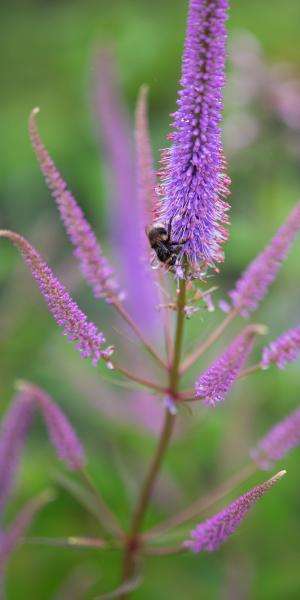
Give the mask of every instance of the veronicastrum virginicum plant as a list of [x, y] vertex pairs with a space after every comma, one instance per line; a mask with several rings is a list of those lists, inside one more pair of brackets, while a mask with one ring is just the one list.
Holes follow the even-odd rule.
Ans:
[[[268, 291], [300, 228], [300, 202], [295, 207], [267, 246], [247, 268], [229, 293], [230, 302], [221, 301], [221, 308], [227, 313], [219, 325], [200, 346], [183, 358], [183, 340], [185, 320], [202, 307], [211, 308], [212, 302], [206, 279], [207, 272], [224, 260], [222, 245], [227, 238], [229, 181], [221, 140], [222, 93], [225, 73], [227, 0], [190, 0], [177, 111], [173, 115], [171, 146], [163, 152], [159, 183], [154, 173], [147, 123], [147, 91], [142, 87], [137, 103], [135, 152], [137, 176], [135, 181], [128, 131], [114, 92], [108, 56], [99, 58], [98, 70], [104, 80], [98, 91], [98, 109], [116, 179], [115, 185], [124, 200], [122, 219], [126, 235], [120, 246], [126, 260], [125, 279], [130, 286], [131, 268], [138, 282], [139, 301], [135, 306], [132, 289], [127, 298], [119, 281], [78, 204], [67, 187], [42, 142], [36, 126], [37, 108], [30, 115], [29, 127], [32, 144], [43, 174], [52, 193], [82, 273], [97, 299], [103, 299], [125, 320], [153, 361], [161, 368], [165, 376], [160, 382], [148, 380], [120, 364], [115, 358], [115, 351], [95, 324], [90, 322], [40, 255], [21, 234], [6, 230], [0, 230], [0, 236], [10, 240], [21, 253], [57, 323], [83, 357], [91, 360], [94, 366], [101, 361], [136, 384], [161, 397], [164, 421], [155, 452], [141, 486], [129, 527], [125, 531], [86, 471], [85, 453], [69, 421], [50, 396], [34, 384], [24, 381], [17, 382], [18, 392], [0, 428], [0, 508], [2, 512], [13, 491], [21, 454], [34, 412], [40, 411], [55, 450], [65, 466], [76, 473], [85, 489], [94, 513], [101, 524], [103, 534], [101, 538], [68, 538], [63, 542], [69, 546], [122, 550], [123, 566], [120, 588], [104, 597], [127, 597], [134, 588], [141, 584], [141, 555], [216, 551], [235, 530], [253, 504], [286, 473], [281, 471], [249, 491], [214, 516], [196, 526], [188, 538], [173, 546], [166, 546], [161, 535], [193, 520], [257, 469], [267, 469], [300, 443], [300, 423], [299, 408], [272, 429], [250, 452], [251, 460], [245, 468], [214, 491], [147, 531], [143, 531], [143, 523], [163, 460], [182, 406], [190, 402], [202, 402], [211, 407], [224, 400], [237, 378], [274, 364], [281, 368], [297, 358], [300, 348], [300, 327], [291, 329], [263, 348], [260, 362], [249, 367], [244, 366], [259, 336], [266, 333], [266, 327], [258, 323], [247, 324], [209, 368], [199, 374], [192, 390], [182, 390], [181, 378], [213, 344], [238, 316], [246, 318], [255, 310]], [[0, 566], [2, 574], [12, 549], [19, 543], [36, 512], [52, 496], [47, 493], [31, 501], [9, 526], [0, 531]], [[168, 302], [162, 306], [167, 356], [163, 356], [149, 340], [145, 321], [146, 304], [140, 309], [144, 291], [150, 287], [153, 291], [144, 298], [155, 298], [154, 290], [167, 288]], [[146, 226], [156, 229], [161, 223], [163, 250], [174, 251], [172, 262], [152, 257], [144, 230]], [[174, 333], [170, 329], [169, 311], [177, 313]], [[174, 276], [176, 283], [175, 300], [168, 294]], [[158, 270], [149, 268], [153, 258]], [[170, 239], [165, 239], [169, 229]]]

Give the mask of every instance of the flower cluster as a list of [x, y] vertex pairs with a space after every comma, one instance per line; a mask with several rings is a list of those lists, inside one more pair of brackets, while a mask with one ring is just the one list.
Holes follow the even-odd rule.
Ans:
[[113, 271], [106, 258], [102, 255], [102, 251], [94, 233], [85, 218], [81, 209], [67, 187], [50, 156], [42, 143], [36, 127], [35, 116], [40, 110], [37, 108], [32, 111], [29, 121], [29, 130], [33, 147], [40, 165], [43, 174], [56, 201], [61, 217], [72, 243], [75, 247], [75, 255], [79, 261], [80, 267], [83, 275], [91, 286], [97, 299], [104, 297], [108, 303], [120, 297], [119, 286], [114, 276]]
[[285, 475], [286, 471], [281, 471], [267, 481], [257, 486], [228, 506], [227, 508], [198, 526], [191, 533], [192, 540], [185, 541], [185, 546], [196, 553], [205, 550], [208, 552], [212, 552], [216, 550], [227, 541], [228, 537], [232, 534], [254, 504], [268, 491], [272, 488], [274, 484], [278, 481]]
[[220, 126], [222, 103], [222, 90], [224, 83], [225, 49], [226, 32], [224, 25], [228, 5], [227, 0], [211, 0], [207, 1], [191, 0], [187, 28], [186, 40], [182, 64], [181, 89], [177, 103], [179, 107], [174, 116], [173, 126], [175, 130], [170, 136], [173, 145], [163, 153], [161, 174], [162, 180], [160, 193], [163, 197], [160, 208], [160, 219], [168, 222], [172, 220], [172, 235], [175, 240], [184, 242], [183, 252], [189, 262], [196, 263], [203, 261], [211, 266], [223, 260], [223, 253], [220, 244], [226, 240], [227, 234], [225, 226], [228, 222], [227, 212], [229, 207], [225, 199], [229, 192], [229, 179], [225, 172], [225, 164], [222, 147]]
[[263, 369], [265, 369], [269, 367], [271, 363], [275, 363], [282, 370], [288, 362], [292, 362], [296, 360], [300, 351], [300, 327], [288, 330], [271, 343], [263, 349], [261, 364]]
[[280, 228], [269, 244], [250, 264], [238, 280], [234, 288], [229, 293], [234, 308], [244, 317], [248, 317], [251, 312], [257, 309], [258, 305], [265, 296], [269, 287], [273, 282], [279, 270], [291, 247], [292, 243], [300, 229], [300, 202], [298, 202], [288, 217], [287, 221]]
[[91, 358], [95, 366], [101, 357], [110, 365], [109, 358], [113, 351], [113, 347], [102, 348], [106, 341], [103, 333], [99, 332], [95, 325], [87, 320], [86, 316], [72, 299], [64, 287], [53, 274], [51, 270], [34, 248], [21, 236], [13, 232], [4, 230], [0, 230], [0, 237], [5, 237], [9, 239], [16, 245], [30, 269], [34, 278], [37, 282], [42, 293], [58, 325], [64, 328], [63, 335], [69, 335], [69, 342], [76, 342], [75, 349], [79, 350], [80, 353], [83, 358]]
[[266, 328], [260, 325], [251, 325], [244, 329], [240, 335], [233, 341], [222, 356], [207, 370], [198, 378], [195, 384], [195, 388], [196, 396], [203, 399], [204, 403], [214, 407], [217, 402], [223, 401], [225, 396], [228, 392], [236, 379], [239, 372], [253, 348], [255, 337], [258, 334], [265, 334]]
[[297, 409], [276, 425], [260, 440], [255, 448], [251, 450], [251, 457], [261, 469], [270, 469], [276, 461], [281, 459], [288, 454], [288, 452], [300, 444], [300, 408]]

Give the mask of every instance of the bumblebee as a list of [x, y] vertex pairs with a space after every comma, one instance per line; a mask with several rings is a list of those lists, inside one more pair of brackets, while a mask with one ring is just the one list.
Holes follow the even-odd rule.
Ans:
[[146, 230], [149, 241], [150, 247], [154, 250], [159, 261], [169, 267], [175, 266], [177, 258], [184, 245], [188, 240], [182, 241], [175, 241], [171, 239], [172, 218], [168, 224], [167, 230], [163, 223], [155, 223]]

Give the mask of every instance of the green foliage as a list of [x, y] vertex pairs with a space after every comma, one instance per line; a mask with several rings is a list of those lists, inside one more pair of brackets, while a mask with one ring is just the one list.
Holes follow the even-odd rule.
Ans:
[[[0, 129], [2, 150], [0, 164], [1, 227], [14, 229], [33, 241], [56, 269], [71, 278], [82, 305], [98, 323], [107, 323], [111, 313], [100, 303], [92, 302], [90, 291], [76, 280], [74, 262], [53, 204], [42, 180], [28, 140], [26, 123], [29, 112], [37, 104], [41, 109], [40, 126], [42, 135], [66, 180], [104, 241], [107, 237], [105, 172], [102, 153], [98, 158], [90, 89], [92, 75], [91, 58], [94, 45], [112, 38], [116, 46], [122, 83], [132, 113], [139, 85], [149, 82], [152, 137], [156, 156], [165, 143], [170, 111], [174, 109], [185, 23], [186, 3], [181, 0], [112, 0], [95, 0], [55, 2], [20, 0], [5, 5], [0, 25], [1, 89]], [[106, 498], [126, 525], [136, 485], [143, 475], [155, 442], [149, 433], [109, 421], [101, 409], [101, 401], [108, 403], [100, 375], [77, 358], [59, 335], [19, 257], [2, 242], [0, 254], [0, 281], [3, 292], [0, 302], [1, 412], [12, 394], [14, 380], [21, 377], [38, 382], [67, 410], [90, 457], [90, 470]], [[135, 599], [151, 600], [211, 598], [230, 597], [231, 585], [240, 586], [246, 597], [258, 600], [299, 598], [299, 453], [295, 452], [283, 463], [289, 474], [278, 492], [263, 500], [229, 543], [213, 557], [191, 556], [147, 559], [146, 585], [131, 596]], [[164, 467], [169, 481], [149, 515], [148, 524], [192, 500], [239, 468], [255, 440], [299, 403], [299, 370], [295, 364], [282, 373], [273, 369], [238, 384], [227, 404], [192, 422], [188, 413], [183, 414], [184, 435], [175, 442]], [[226, 248], [226, 261], [222, 277], [213, 283], [227, 287], [278, 227], [300, 193], [300, 169], [280, 146], [279, 140], [270, 126], [264, 138], [230, 165], [233, 177], [231, 238]], [[87, 599], [115, 587], [120, 569], [120, 553], [39, 546], [27, 543], [15, 553], [8, 570], [8, 600], [22, 600], [25, 596], [33, 600], [51, 600], [67, 580], [76, 580], [80, 564], [90, 585], [80, 594], [66, 597]], [[261, 42], [269, 61], [292, 61], [300, 79], [299, 0], [231, 0], [230, 32], [248, 28]], [[299, 241], [257, 317], [273, 328], [274, 336], [299, 322]], [[31, 532], [35, 536], [95, 535], [95, 523], [80, 504], [58, 485], [58, 498], [40, 514]], [[53, 481], [54, 456], [41, 425], [37, 423], [23, 462], [23, 475], [9, 513], [10, 517], [23, 501]], [[73, 382], [79, 370], [99, 396], [98, 408], [93, 407]], [[218, 317], [208, 315], [205, 320], [196, 315], [190, 328], [188, 344], [195, 338], [195, 321], [204, 338]], [[123, 388], [115, 388], [121, 402], [126, 400]], [[264, 479], [257, 474], [252, 483]]]

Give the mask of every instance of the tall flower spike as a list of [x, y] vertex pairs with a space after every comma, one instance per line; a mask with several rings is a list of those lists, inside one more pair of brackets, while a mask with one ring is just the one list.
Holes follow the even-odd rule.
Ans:
[[226, 240], [228, 235], [224, 225], [228, 224], [228, 205], [224, 200], [229, 194], [229, 179], [225, 172], [220, 126], [222, 105], [222, 89], [224, 84], [226, 31], [224, 24], [228, 7], [228, 0], [190, 0], [186, 39], [182, 64], [181, 89], [177, 103], [179, 107], [175, 113], [172, 126], [176, 131], [169, 135], [173, 142], [172, 146], [163, 153], [161, 174], [162, 182], [160, 191], [162, 196], [160, 219], [166, 222], [172, 221], [172, 236], [174, 240], [185, 241], [183, 252], [191, 264], [204, 261], [211, 266], [216, 262], [222, 262], [224, 258], [220, 244]]
[[2, 511], [8, 498], [13, 491], [17, 472], [26, 437], [32, 420], [33, 410], [33, 402], [31, 396], [25, 391], [17, 394], [1, 423], [0, 430], [0, 511]]
[[[122, 284], [126, 290], [126, 298], [130, 314], [134, 316], [134, 320], [143, 329], [147, 328], [151, 333], [157, 324], [157, 312], [154, 307], [153, 300], [157, 292], [153, 285], [148, 257], [149, 249], [145, 255], [146, 245], [143, 238], [145, 238], [144, 225], [138, 205], [138, 201], [135, 158], [131, 128], [125, 104], [118, 86], [117, 70], [113, 54], [110, 48], [106, 47], [97, 52], [94, 68], [95, 76], [95, 113], [101, 127], [101, 143], [105, 145], [108, 167], [113, 183], [113, 192], [109, 201], [110, 217], [110, 225], [113, 247], [121, 269]], [[147, 261], [143, 260], [144, 255]]]
[[269, 244], [250, 264], [237, 282], [234, 289], [229, 292], [230, 297], [233, 305], [240, 313], [244, 317], [248, 317], [250, 312], [255, 310], [268, 291], [268, 288], [274, 280], [280, 268], [290, 249], [292, 243], [300, 229], [300, 202], [298, 202], [288, 217], [287, 221], [281, 226]]
[[267, 369], [271, 363], [275, 363], [282, 370], [288, 362], [292, 362], [296, 360], [300, 351], [300, 327], [292, 329], [285, 332], [263, 349], [261, 364], [263, 369]]
[[236, 379], [239, 372], [253, 348], [255, 336], [258, 334], [262, 335], [266, 333], [266, 328], [262, 325], [250, 325], [244, 329], [238, 337], [233, 340], [233, 341], [221, 357], [196, 380], [195, 387], [196, 396], [203, 399], [204, 403], [214, 407], [217, 402], [223, 401], [225, 396], [228, 392]]
[[24, 381], [18, 383], [18, 388], [30, 394], [39, 407], [48, 430], [49, 436], [60, 459], [72, 470], [81, 470], [84, 466], [86, 461], [83, 449], [77, 436], [71, 424], [62, 411], [55, 403], [45, 391], [34, 385]]
[[193, 552], [198, 553], [205, 549], [208, 553], [216, 550], [227, 541], [228, 537], [232, 534], [253, 505], [278, 481], [287, 473], [283, 470], [278, 473], [267, 481], [257, 486], [241, 497], [221, 512], [204, 522], [198, 525], [191, 533], [192, 540], [188, 540], [184, 544], [185, 547], [191, 549]]
[[276, 425], [260, 440], [255, 448], [251, 450], [250, 456], [262, 470], [267, 470], [273, 467], [274, 463], [284, 457], [291, 450], [300, 444], [300, 408], [298, 408]]
[[156, 179], [153, 167], [153, 159], [151, 147], [147, 116], [148, 106], [147, 100], [148, 94], [148, 90], [147, 86], [143, 85], [140, 90], [137, 102], [135, 124], [136, 133], [137, 177], [139, 205], [142, 210], [142, 216], [145, 226], [158, 216], [155, 211], [157, 206], [157, 197], [155, 193]]
[[55, 498], [51, 491], [46, 491], [30, 501], [23, 507], [7, 530], [0, 532], [0, 571], [2, 570], [10, 556], [10, 555], [17, 545], [21, 542], [24, 535], [37, 513], [47, 504]]
[[91, 358], [93, 365], [96, 365], [100, 358], [103, 358], [110, 367], [109, 358], [113, 351], [113, 347], [102, 348], [106, 341], [102, 332], [100, 332], [92, 322], [88, 322], [86, 316], [72, 299], [62, 284], [56, 279], [51, 270], [34, 248], [20, 235], [8, 230], [0, 230], [0, 237], [4, 237], [10, 240], [18, 249], [29, 267], [34, 278], [37, 282], [41, 292], [56, 321], [59, 326], [64, 327], [63, 335], [69, 335], [69, 342], [76, 342], [75, 350], [78, 350], [83, 358]]
[[76, 249], [74, 253], [79, 262], [81, 271], [84, 277], [92, 288], [94, 293], [97, 298], [105, 298], [109, 304], [116, 298], [120, 299], [120, 292], [118, 284], [114, 277], [113, 270], [106, 258], [102, 255], [102, 251], [94, 233], [86, 220], [82, 210], [67, 187], [41, 140], [37, 128], [35, 118], [40, 109], [36, 108], [32, 112], [29, 119], [29, 130], [33, 148], [40, 165], [41, 170], [49, 187], [54, 197], [60, 213], [61, 218], [72, 243]]

